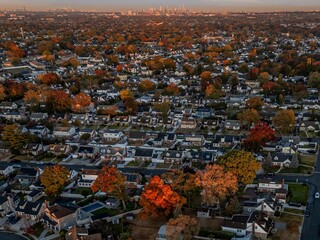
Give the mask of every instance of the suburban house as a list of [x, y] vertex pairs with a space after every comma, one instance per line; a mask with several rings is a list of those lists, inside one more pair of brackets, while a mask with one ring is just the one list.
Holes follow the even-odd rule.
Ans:
[[44, 153], [45, 149], [43, 145], [41, 144], [30, 143], [26, 144], [23, 148], [22, 147], [21, 154], [28, 155], [38, 156]]
[[53, 154], [57, 156], [66, 155], [70, 154], [72, 151], [72, 149], [70, 145], [64, 144], [50, 144], [48, 147], [48, 152]]
[[138, 162], [145, 161], [151, 161], [152, 159], [153, 154], [154, 150], [153, 149], [141, 148], [136, 148], [135, 150], [134, 157], [135, 161], [140, 161]]
[[11, 210], [12, 210], [9, 202], [10, 200], [5, 196], [0, 196], [0, 217], [5, 217], [7, 213]]
[[11, 172], [12, 173], [15, 169], [12, 167], [14, 166], [2, 166], [1, 164], [0, 169], [0, 175], [3, 175], [5, 177], [9, 176]]
[[35, 113], [31, 113], [30, 118], [30, 120], [36, 122], [40, 122], [48, 119], [48, 115], [47, 113], [37, 112], [33, 112]]
[[197, 123], [195, 119], [182, 119], [180, 126], [181, 129], [196, 129], [197, 125]]
[[165, 163], [169, 163], [182, 164], [182, 163], [186, 156], [185, 152], [183, 151], [168, 150], [163, 153], [163, 158]]
[[298, 157], [295, 155], [283, 153], [276, 153], [278, 152], [271, 154], [272, 156], [272, 164], [273, 166], [284, 167], [288, 167], [290, 166], [293, 159], [293, 157]]
[[27, 187], [36, 182], [38, 179], [40, 175], [40, 169], [31, 168], [27, 167], [21, 167], [19, 171], [15, 178], [21, 185]]
[[36, 221], [39, 221], [40, 217], [41, 217], [46, 206], [46, 201], [41, 198], [42, 196], [42, 192], [37, 191], [33, 191], [27, 195], [24, 199], [21, 199], [15, 209], [16, 213], [17, 216], [29, 219]]
[[286, 202], [286, 196], [288, 192], [288, 185], [284, 183], [284, 180], [276, 180], [274, 181], [270, 179], [260, 179], [257, 188], [257, 192], [260, 193], [273, 193], [276, 199], [284, 203]]
[[117, 130], [107, 129], [109, 130], [104, 130], [102, 134], [103, 140], [106, 142], [114, 143], [118, 142], [122, 139], [124, 135], [122, 131], [121, 130]]
[[233, 215], [231, 219], [232, 220], [224, 220], [222, 224], [222, 231], [225, 231], [233, 233], [238, 237], [244, 237], [251, 233], [256, 237], [263, 240], [267, 239], [269, 235], [270, 235], [274, 225], [273, 220], [264, 213], [259, 211], [253, 211], [249, 216], [245, 215]]
[[68, 227], [76, 225], [76, 210], [69, 208], [64, 207], [56, 204], [50, 207], [47, 207], [44, 211], [44, 215], [41, 220], [49, 229], [54, 231], [55, 232], [59, 232], [63, 229], [67, 229]]
[[78, 186], [81, 187], [91, 187], [93, 183], [96, 179], [98, 176], [100, 172], [100, 170], [93, 170], [93, 169], [87, 170], [83, 170], [81, 174], [81, 180], [78, 181]]
[[53, 136], [57, 138], [70, 138], [76, 134], [76, 130], [75, 127], [55, 127], [53, 131]]

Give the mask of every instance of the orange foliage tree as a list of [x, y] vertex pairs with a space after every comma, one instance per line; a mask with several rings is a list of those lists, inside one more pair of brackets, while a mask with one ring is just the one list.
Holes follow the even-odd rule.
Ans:
[[178, 95], [180, 91], [178, 86], [176, 84], [172, 83], [170, 83], [166, 88], [166, 90], [165, 88], [167, 94], [170, 95]]
[[128, 89], [125, 89], [120, 91], [120, 96], [121, 100], [126, 101], [128, 99], [133, 98], [133, 96], [132, 92]]
[[259, 122], [260, 118], [260, 116], [257, 110], [253, 109], [247, 109], [237, 114], [237, 118], [240, 120], [241, 124], [247, 127], [247, 129], [250, 129], [251, 125], [255, 123]]
[[246, 102], [246, 107], [250, 109], [260, 110], [264, 103], [262, 98], [257, 96], [249, 98]]
[[89, 106], [91, 102], [91, 97], [85, 93], [83, 92], [82, 92], [74, 96], [71, 102], [72, 111], [77, 112], [84, 112]]
[[27, 91], [24, 96], [24, 100], [25, 102], [30, 104], [34, 106], [35, 105], [39, 104], [41, 102], [42, 98], [38, 91], [36, 91], [31, 89]]
[[204, 171], [198, 171], [197, 173], [198, 175], [196, 179], [196, 184], [203, 189], [202, 196], [203, 202], [209, 206], [212, 206], [218, 203], [222, 200], [231, 195], [235, 194], [238, 188], [238, 182], [236, 176], [229, 172], [225, 172], [223, 167], [216, 165], [207, 165]]
[[106, 193], [111, 194], [120, 200], [121, 200], [124, 210], [126, 210], [126, 207], [125, 202], [127, 199], [126, 185], [125, 178], [120, 172], [117, 168], [108, 166], [106, 166], [102, 168], [101, 172], [96, 179], [91, 187], [92, 191], [95, 192], [100, 191]]
[[39, 79], [40, 83], [48, 85], [55, 84], [60, 82], [60, 77], [55, 73], [45, 73], [47, 74], [43, 74], [38, 76], [38, 81]]
[[50, 112], [67, 112], [69, 109], [70, 111], [71, 104], [71, 100], [69, 96], [65, 91], [61, 90], [51, 90], [47, 92], [47, 96], [46, 100], [47, 108], [49, 111]]
[[158, 176], [154, 176], [150, 181], [149, 184], [145, 186], [145, 190], [142, 193], [140, 197], [139, 203], [143, 208], [142, 217], [150, 216], [153, 218], [157, 218], [159, 214], [164, 213], [167, 217], [176, 207], [181, 208], [186, 202], [185, 198], [180, 196], [177, 192], [173, 191], [170, 185], [164, 183], [162, 179]]
[[138, 88], [138, 90], [141, 92], [146, 92], [152, 90], [154, 90], [156, 86], [155, 85], [151, 80], [143, 80], [139, 83]]

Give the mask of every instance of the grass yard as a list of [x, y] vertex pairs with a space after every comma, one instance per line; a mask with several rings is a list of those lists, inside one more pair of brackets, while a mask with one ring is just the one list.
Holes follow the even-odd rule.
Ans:
[[316, 155], [310, 155], [304, 154], [300, 154], [300, 163], [306, 165], [313, 167], [315, 165], [316, 159]]
[[172, 165], [169, 163], [157, 163], [156, 168], [160, 168], [167, 169]]
[[133, 161], [129, 162], [126, 166], [131, 167], [136, 167], [140, 165], [140, 163], [135, 161]]
[[289, 208], [284, 208], [284, 212], [287, 212], [297, 214], [302, 214], [303, 215], [304, 214], [304, 210]]
[[298, 184], [289, 184], [289, 191], [287, 197], [287, 202], [298, 202], [304, 205], [306, 205], [308, 197], [309, 187], [308, 185]]
[[313, 169], [309, 167], [303, 166], [300, 165], [298, 168], [283, 168], [280, 173], [293, 173], [308, 174], [312, 174], [313, 170]]
[[285, 213], [281, 213], [281, 216], [279, 217], [274, 217], [274, 220], [278, 222], [282, 222], [287, 223], [292, 221], [296, 221], [300, 223], [301, 224], [302, 224], [303, 218], [303, 216], [291, 215], [293, 214]]

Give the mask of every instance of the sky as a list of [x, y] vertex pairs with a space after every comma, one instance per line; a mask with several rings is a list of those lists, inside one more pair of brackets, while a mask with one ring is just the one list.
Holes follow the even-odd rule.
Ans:
[[184, 4], [187, 9], [202, 10], [218, 11], [233, 10], [263, 11], [284, 10], [320, 10], [320, 0], [0, 0], [0, 9], [21, 9], [24, 7], [28, 10], [44, 10], [67, 7], [79, 9], [94, 9], [104, 11], [127, 10], [134, 10], [152, 7], [177, 7]]

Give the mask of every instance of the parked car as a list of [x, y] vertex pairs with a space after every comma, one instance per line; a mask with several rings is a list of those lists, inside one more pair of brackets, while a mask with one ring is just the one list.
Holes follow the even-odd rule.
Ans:
[[289, 202], [288, 205], [291, 206], [297, 207], [301, 207], [301, 203], [293, 202]]
[[310, 209], [307, 208], [305, 211], [305, 216], [308, 217], [310, 216]]
[[315, 195], [315, 199], [319, 199], [320, 197], [320, 193], [318, 192], [316, 192]]

